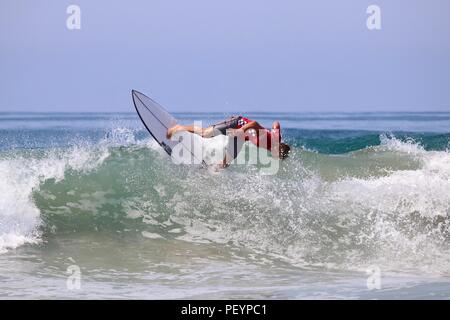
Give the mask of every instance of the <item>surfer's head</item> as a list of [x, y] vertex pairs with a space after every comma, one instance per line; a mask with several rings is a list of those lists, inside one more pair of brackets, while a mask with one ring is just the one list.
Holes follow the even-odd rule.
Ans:
[[281, 142], [279, 146], [279, 155], [280, 159], [286, 159], [288, 157], [290, 150], [290, 146], [288, 144]]

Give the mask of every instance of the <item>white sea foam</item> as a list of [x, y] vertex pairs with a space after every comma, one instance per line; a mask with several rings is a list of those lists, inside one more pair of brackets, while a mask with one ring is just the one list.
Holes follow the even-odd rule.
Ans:
[[39, 241], [38, 229], [40, 222], [40, 211], [33, 202], [32, 193], [41, 183], [49, 179], [62, 180], [67, 169], [79, 171], [88, 171], [94, 169], [104, 161], [108, 155], [107, 147], [92, 153], [91, 147], [74, 147], [66, 151], [54, 150], [41, 155], [37, 152], [27, 152], [21, 155], [15, 154], [0, 158], [0, 252], [17, 247], [26, 243], [35, 243]]
[[405, 141], [398, 139], [393, 135], [380, 134], [381, 147], [384, 149], [414, 155], [420, 155], [426, 153], [425, 149], [418, 143], [413, 139], [408, 139]]
[[[218, 243], [231, 243], [274, 255], [304, 267], [313, 265], [330, 268], [362, 270], [369, 264], [378, 264], [384, 270], [412, 270], [434, 274], [447, 274], [450, 269], [450, 249], [448, 244], [450, 231], [450, 153], [442, 151], [425, 151], [423, 147], [412, 141], [403, 142], [392, 137], [384, 137], [377, 152], [404, 153], [419, 160], [420, 165], [417, 169], [405, 170], [394, 170], [385, 174], [362, 178], [348, 176], [336, 181], [325, 181], [316, 173], [305, 174], [305, 170], [297, 170], [302, 165], [292, 158], [283, 176], [269, 178], [261, 176], [256, 172], [233, 172], [219, 178], [227, 182], [203, 181], [202, 190], [184, 190], [182, 203], [177, 196], [169, 204], [176, 213], [172, 218], [185, 227], [186, 233], [179, 238], [188, 241], [212, 241]], [[208, 208], [208, 213], [202, 212], [200, 208]]]

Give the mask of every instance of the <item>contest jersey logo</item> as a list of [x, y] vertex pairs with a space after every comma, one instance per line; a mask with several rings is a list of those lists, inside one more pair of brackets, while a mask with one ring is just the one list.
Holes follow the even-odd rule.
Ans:
[[238, 121], [238, 126], [241, 127], [248, 123], [248, 120], [243, 118], [240, 118]]
[[[249, 123], [250, 121], [249, 119], [242, 117], [241, 116], [237, 123], [237, 128], [240, 128]], [[249, 129], [246, 133], [249, 135], [247, 136], [256, 137], [257, 135], [257, 133], [255, 129]]]
[[[251, 122], [251, 120], [247, 118], [243, 117], [239, 117], [236, 128], [239, 129], [246, 125], [247, 124]], [[257, 137], [257, 133], [255, 129], [250, 129], [246, 131], [247, 137], [252, 138], [252, 139]]]

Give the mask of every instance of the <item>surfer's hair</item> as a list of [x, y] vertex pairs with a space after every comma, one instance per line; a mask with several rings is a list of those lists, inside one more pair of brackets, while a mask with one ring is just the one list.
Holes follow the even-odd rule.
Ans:
[[287, 144], [282, 142], [279, 146], [280, 158], [282, 159], [286, 159], [288, 156], [290, 152], [290, 146]]

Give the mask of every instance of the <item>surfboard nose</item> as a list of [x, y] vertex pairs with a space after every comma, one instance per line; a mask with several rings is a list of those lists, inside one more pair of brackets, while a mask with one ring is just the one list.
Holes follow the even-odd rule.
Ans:
[[132, 94], [133, 99], [148, 99], [152, 100], [144, 94], [138, 91], [133, 89], [131, 92]]

